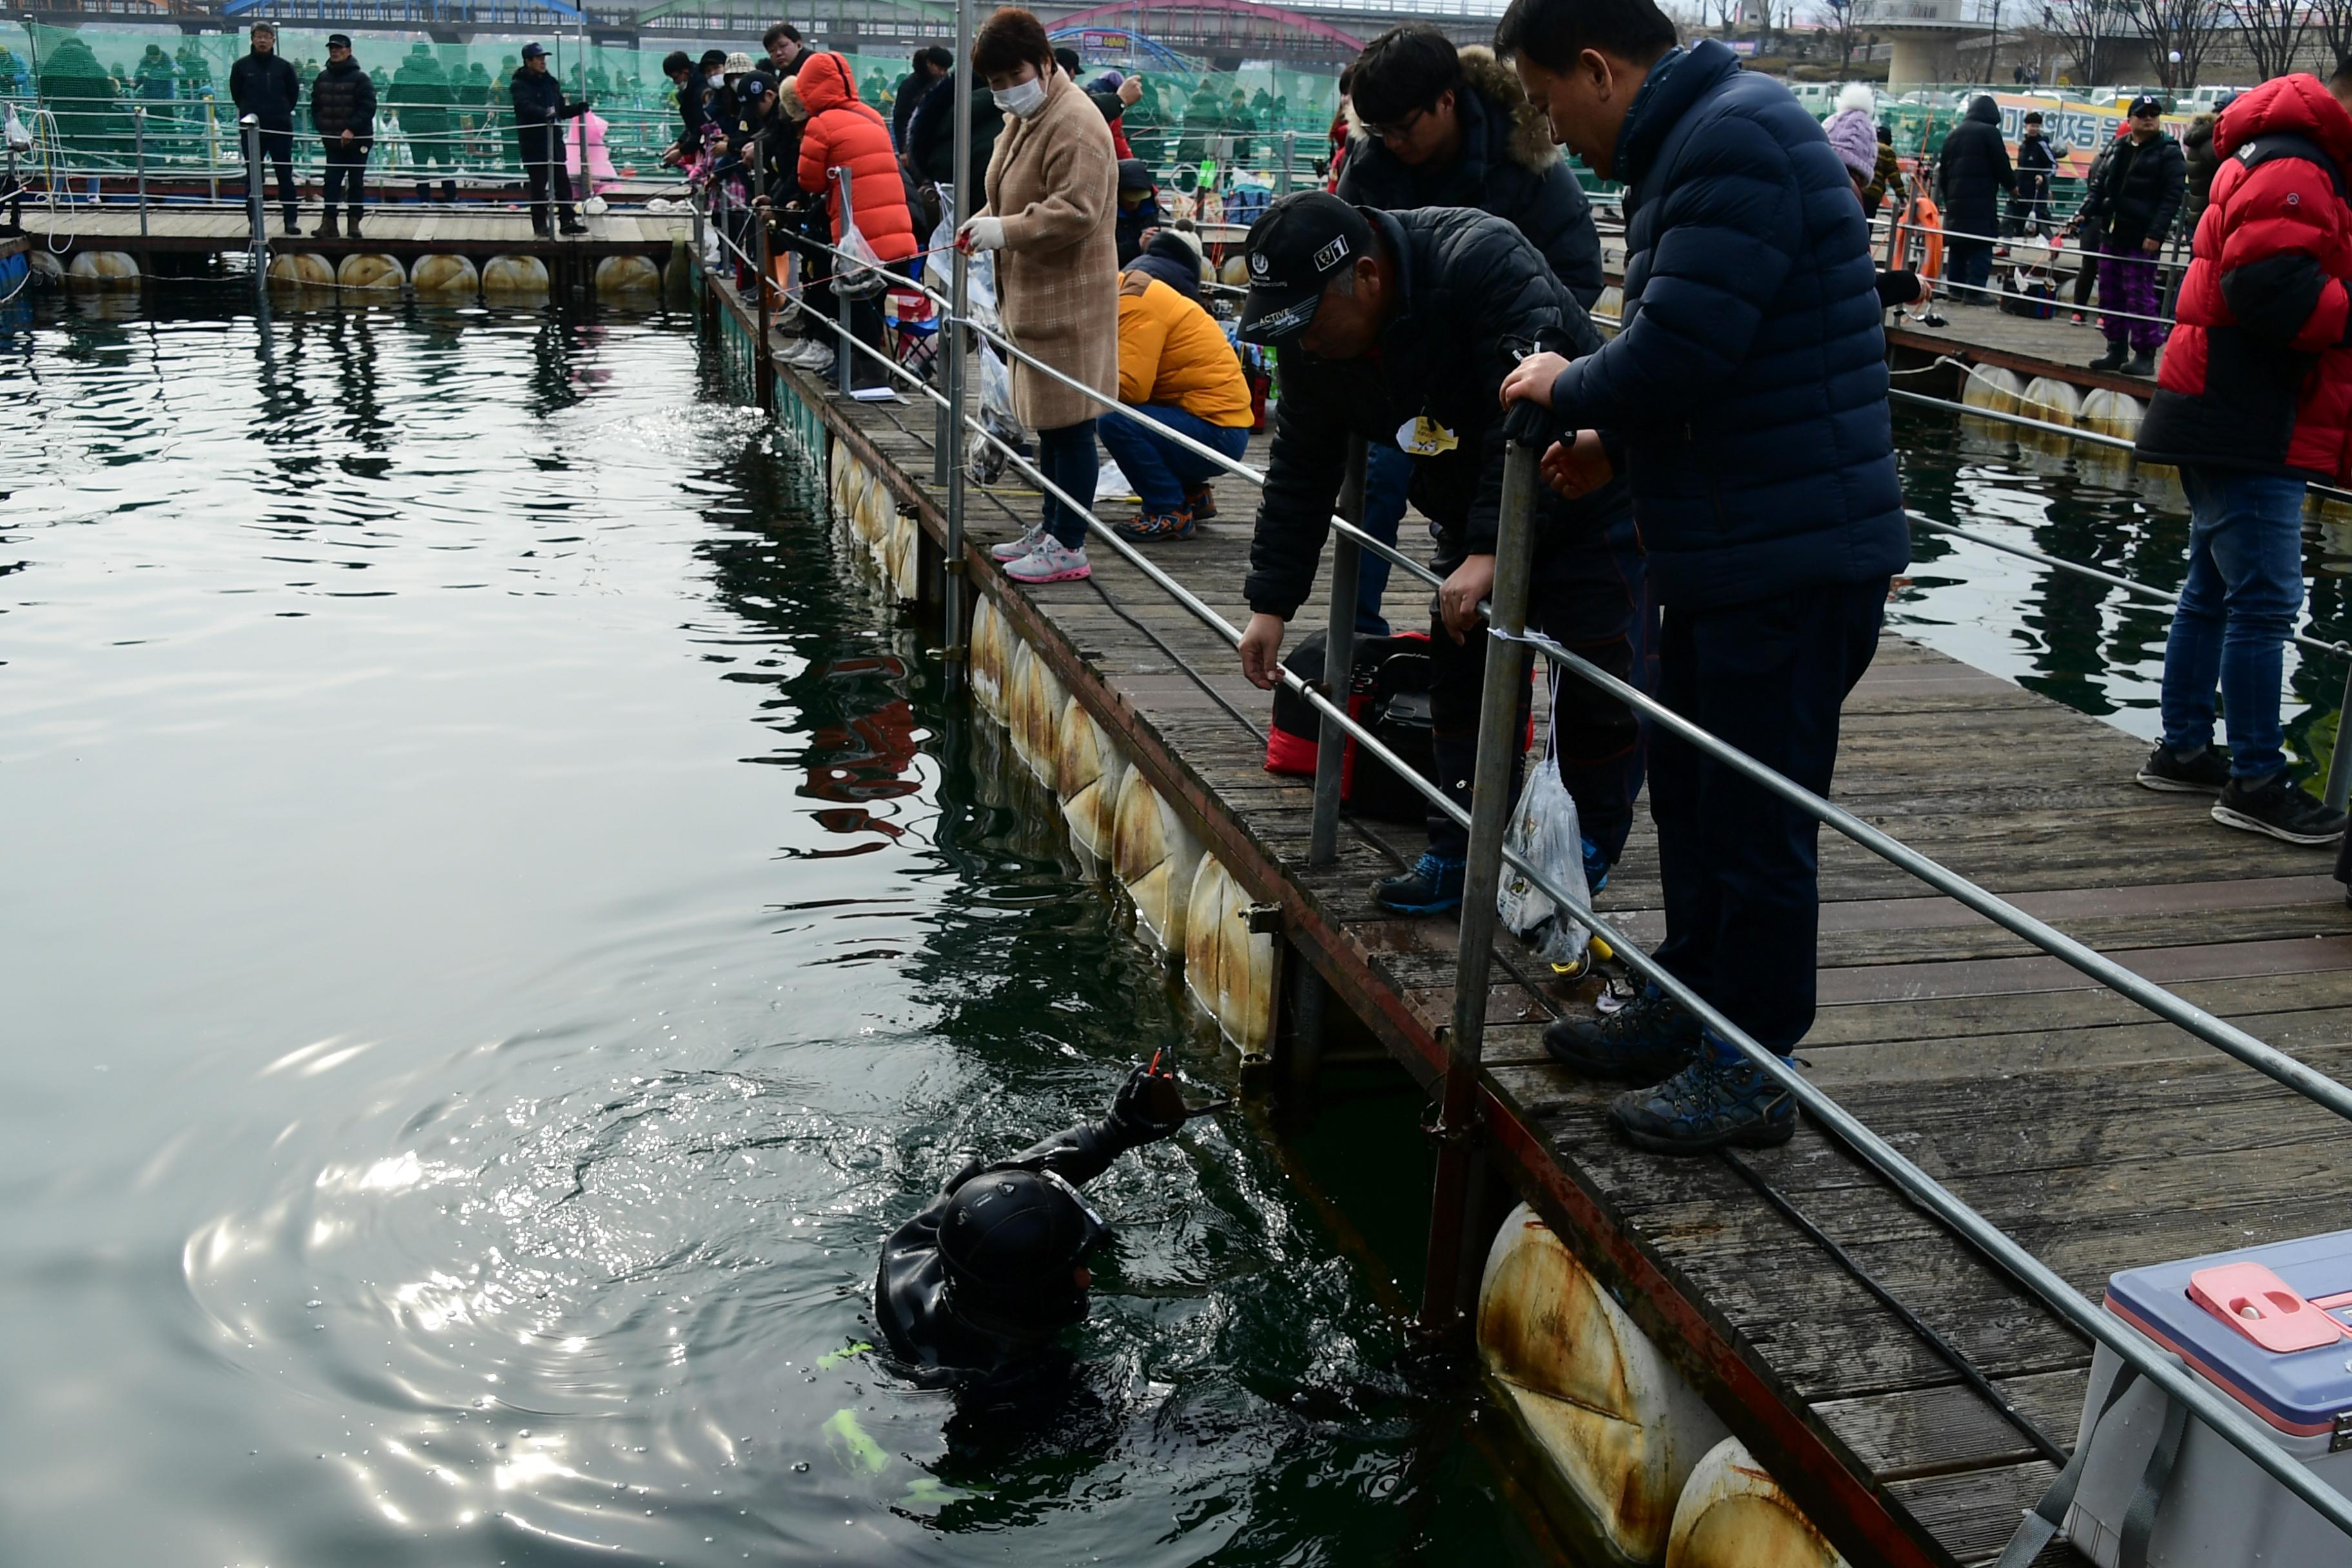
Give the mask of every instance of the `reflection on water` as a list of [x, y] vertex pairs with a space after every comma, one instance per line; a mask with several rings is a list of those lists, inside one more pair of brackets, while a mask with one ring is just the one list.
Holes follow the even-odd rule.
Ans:
[[1021, 787], [976, 766], [930, 661], [814, 520], [806, 474], [684, 334], [662, 321], [409, 309], [231, 319], [203, 299], [127, 316], [18, 314], [0, 322], [0, 770], [12, 831], [0, 843], [0, 973], [13, 1080], [0, 1106], [0, 1508], [12, 1563], [455, 1563], [656, 1561], [1371, 1563], [1438, 1542], [1446, 1560], [1538, 1560], [1461, 1426], [1460, 1400], [1417, 1390], [1378, 1279], [1342, 1254], [1257, 1132], [1210, 1120], [1124, 1160], [1091, 1191], [1118, 1232], [1081, 1346], [1090, 1370], [1066, 1423], [1008, 1449], [950, 1436], [941, 1397], [905, 1388], [862, 1351], [876, 1244], [971, 1152], [1003, 1152], [1099, 1108], [1123, 1064], [1161, 1049], [1209, 1079], [1223, 1069]]
[[[1898, 594], [1890, 621], [1927, 644], [2152, 741], [2160, 730], [2158, 704], [2170, 606], [1968, 542], [1914, 529], [1909, 585]], [[2057, 456], [2013, 442], [2003, 426], [1898, 407], [1895, 426], [1906, 500], [1914, 510], [2177, 594], [2186, 574], [2189, 509], [2176, 479], [2135, 473], [2106, 452]], [[2287, 648], [2284, 693], [2290, 764], [2306, 780], [2326, 768], [2346, 680], [2342, 661]], [[2302, 630], [2324, 640], [2341, 640], [2352, 630], [2345, 577], [2351, 542], [2344, 514], [2318, 514], [2305, 528], [2305, 572], [2310, 587]]]

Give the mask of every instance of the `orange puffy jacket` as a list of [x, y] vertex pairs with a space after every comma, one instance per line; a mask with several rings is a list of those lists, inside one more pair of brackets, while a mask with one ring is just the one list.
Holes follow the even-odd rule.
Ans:
[[798, 178], [803, 191], [824, 190], [836, 245], [842, 235], [838, 184], [826, 176], [828, 168], [844, 167], [850, 171], [856, 227], [884, 263], [913, 256], [919, 247], [887, 125], [875, 110], [859, 100], [846, 62], [839, 55], [825, 53], [811, 57], [795, 74], [798, 94], [811, 114], [802, 134]]

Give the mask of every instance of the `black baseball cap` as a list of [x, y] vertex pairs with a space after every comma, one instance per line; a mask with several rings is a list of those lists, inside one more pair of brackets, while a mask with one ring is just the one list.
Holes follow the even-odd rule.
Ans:
[[341, 48], [348, 49], [352, 47], [349, 37], [341, 33], [330, 34], [326, 41], [326, 46], [330, 48]]
[[524, 44], [520, 51], [520, 58], [525, 59], [546, 57], [546, 48], [535, 42]]
[[2162, 114], [2166, 106], [2156, 95], [2143, 94], [2135, 98], [2130, 103], [2127, 113], [2130, 118], [2150, 113]]
[[1373, 250], [1372, 226], [1359, 209], [1330, 193], [1316, 190], [1294, 194], [1276, 201], [1251, 229], [1247, 243], [1248, 289], [1237, 331], [1243, 341], [1276, 345], [1303, 332], [1313, 320], [1325, 289], [1332, 279]]

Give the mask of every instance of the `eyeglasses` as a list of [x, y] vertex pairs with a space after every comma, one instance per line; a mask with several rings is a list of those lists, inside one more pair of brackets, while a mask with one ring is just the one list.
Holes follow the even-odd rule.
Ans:
[[1375, 124], [1367, 122], [1362, 127], [1366, 134], [1373, 139], [1384, 141], [1397, 141], [1408, 138], [1417, 122], [1431, 111], [1427, 106], [1413, 110], [1411, 116], [1401, 121], [1391, 124]]

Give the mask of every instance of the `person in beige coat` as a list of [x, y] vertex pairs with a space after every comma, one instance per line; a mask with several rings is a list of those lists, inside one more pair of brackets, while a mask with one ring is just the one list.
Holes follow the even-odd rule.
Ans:
[[[1016, 359], [1012, 367], [1015, 413], [1038, 436], [1040, 472], [1089, 510], [1099, 464], [1094, 445], [1097, 416], [1118, 405], [1118, 277], [1115, 237], [1117, 161], [1108, 128], [1086, 92], [1057, 67], [1043, 25], [1028, 11], [1003, 7], [988, 17], [975, 38], [972, 65], [1010, 118], [992, 152], [985, 179], [986, 205], [960, 228], [959, 242], [970, 250], [994, 252], [998, 304], [1007, 334], [1022, 351], [1100, 395], [1095, 399]], [[1088, 576], [1085, 542], [1089, 519], [1048, 495], [1041, 521], [1020, 540], [993, 548], [1010, 577], [1034, 584]]]

